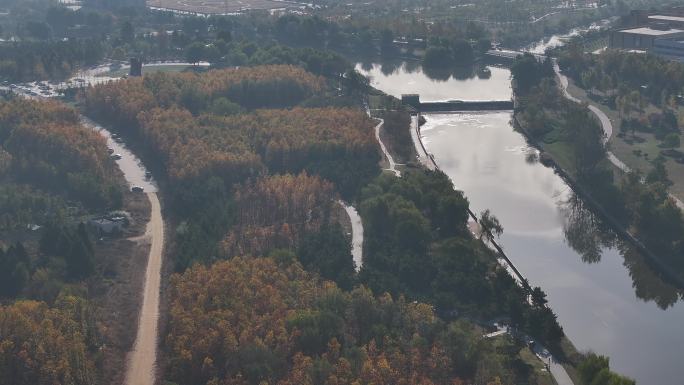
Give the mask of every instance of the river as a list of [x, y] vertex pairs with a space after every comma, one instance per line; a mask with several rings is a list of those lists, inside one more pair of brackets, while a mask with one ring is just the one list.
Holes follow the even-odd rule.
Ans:
[[[612, 369], [647, 385], [669, 385], [682, 383], [684, 368], [681, 357], [684, 352], [684, 305], [681, 292], [661, 280], [648, 266], [643, 257], [618, 240], [612, 232], [587, 210], [564, 181], [551, 170], [537, 162], [537, 151], [529, 146], [522, 135], [513, 130], [510, 112], [428, 114], [422, 130], [424, 143], [440, 167], [452, 180], [456, 188], [464, 191], [476, 213], [489, 207], [503, 224], [504, 232], [500, 242], [511, 260], [533, 286], [540, 286], [547, 294], [549, 302], [569, 338], [581, 352], [590, 350], [609, 356]], [[506, 99], [511, 97], [510, 72], [505, 68], [490, 67], [491, 77], [487, 79], [459, 76], [435, 80], [414, 63], [395, 64], [358, 64], [356, 69], [372, 77], [371, 85], [399, 98], [402, 93], [419, 93], [424, 101], [455, 99], [465, 100]]]

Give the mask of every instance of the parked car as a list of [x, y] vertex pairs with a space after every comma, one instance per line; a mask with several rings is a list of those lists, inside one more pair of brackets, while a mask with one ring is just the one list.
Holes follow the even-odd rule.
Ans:
[[131, 191], [136, 193], [140, 193], [144, 192], [144, 191], [143, 187], [137, 186], [133, 186], [131, 190]]
[[113, 158], [111, 159], [118, 160], [122, 159], [122, 156], [119, 154], [114, 154], [110, 156]]

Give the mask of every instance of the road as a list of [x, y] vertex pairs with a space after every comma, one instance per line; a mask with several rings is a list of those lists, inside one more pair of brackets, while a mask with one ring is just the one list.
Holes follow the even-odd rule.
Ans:
[[[613, 133], [613, 127], [612, 122], [608, 116], [600, 109], [595, 105], [591, 103], [588, 103], [588, 109], [597, 117], [601, 124], [605, 135], [604, 139], [604, 143], [608, 142]], [[555, 59], [553, 66], [559, 81], [559, 83], [563, 94], [567, 99], [577, 103], [583, 103], [581, 100], [571, 95], [568, 91], [568, 87], [569, 81], [567, 77], [561, 73], [560, 69]], [[611, 151], [607, 151], [606, 154], [609, 161], [616, 167], [626, 173], [630, 172], [631, 168], [618, 158]], [[684, 202], [670, 193], [668, 195], [682, 211], [684, 209]]]
[[151, 204], [151, 216], [146, 228], [145, 239], [150, 242], [150, 248], [145, 277], [142, 307], [140, 311], [137, 334], [133, 349], [129, 354], [125, 381], [125, 385], [155, 385], [158, 330], [162, 255], [164, 239], [164, 232], [160, 204], [156, 192], [148, 192], [147, 196]]
[[148, 177], [143, 163], [127, 147], [123, 142], [115, 140], [108, 130], [82, 115], [81, 121], [84, 125], [96, 131], [107, 139], [107, 145], [122, 157], [116, 161], [130, 187], [135, 186], [143, 187], [150, 202], [151, 210], [150, 219], [147, 225], [145, 234], [137, 239], [149, 243], [150, 247], [145, 275], [142, 304], [139, 315], [136, 337], [132, 351], [128, 353], [125, 380], [125, 385], [155, 385], [157, 350], [161, 271], [163, 256], [164, 233], [163, 219], [157, 193], [157, 186], [154, 180]]
[[536, 356], [543, 362], [547, 365], [551, 374], [558, 385], [574, 385], [573, 381], [568, 374], [566, 370], [561, 364], [556, 361], [549, 351], [539, 344], [535, 342], [533, 349]]
[[419, 119], [418, 115], [416, 115], [411, 117], [410, 129], [411, 133], [412, 140], [417, 154], [417, 158], [420, 163], [425, 167], [430, 170], [436, 170], [435, 164], [430, 157], [425, 148], [424, 148], [419, 136], [420, 135], [419, 128]]
[[352, 247], [351, 251], [356, 271], [358, 272], [361, 268], [363, 263], [363, 248], [362, 250], [364, 236], [363, 233], [363, 225], [360, 217], [357, 211], [353, 206], [349, 205], [342, 201], [339, 202], [345, 210], [351, 221], [352, 233]]
[[[380, 137], [380, 131], [384, 123], [384, 119], [376, 118], [379, 122], [374, 129], [376, 140], [380, 146], [383, 153], [388, 162], [389, 166], [388, 170], [394, 173], [396, 177], [401, 177], [401, 172], [396, 169], [397, 164], [394, 160], [392, 156], [387, 149]], [[368, 117], [372, 118], [371, 112], [369, 107], [366, 102], [365, 107]]]
[[379, 123], [376, 125], [374, 130], [376, 139], [379, 144], [384, 155], [388, 162], [389, 166], [388, 170], [394, 173], [396, 177], [401, 177], [401, 172], [395, 168], [397, 165], [392, 156], [387, 149], [380, 137], [380, 130], [384, 123], [384, 119], [378, 119]]

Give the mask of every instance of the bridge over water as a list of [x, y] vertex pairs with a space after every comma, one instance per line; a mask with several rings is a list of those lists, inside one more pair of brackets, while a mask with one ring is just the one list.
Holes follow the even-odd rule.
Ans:
[[515, 103], [511, 100], [496, 100], [474, 101], [451, 100], [447, 101], [435, 101], [421, 102], [419, 94], [404, 94], [402, 97], [402, 104], [413, 107], [416, 111], [421, 113], [436, 112], [448, 112], [471, 111], [499, 111], [512, 110]]
[[[529, 52], [525, 52], [510, 50], [503, 50], [491, 49], [485, 53], [485, 57], [502, 63], [509, 64], [513, 62], [517, 56], [522, 55]], [[537, 60], [542, 61], [546, 59], [545, 55], [531, 53]]]

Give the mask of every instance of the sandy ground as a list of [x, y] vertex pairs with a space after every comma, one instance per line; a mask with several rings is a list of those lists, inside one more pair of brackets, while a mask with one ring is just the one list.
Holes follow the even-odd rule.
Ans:
[[142, 307], [140, 311], [137, 335], [133, 349], [129, 354], [127, 370], [125, 380], [126, 385], [155, 385], [159, 311], [162, 255], [164, 240], [163, 223], [159, 201], [156, 193], [152, 192], [147, 194], [151, 205], [151, 214], [143, 241], [150, 242], [150, 247], [145, 276], [144, 290]]

